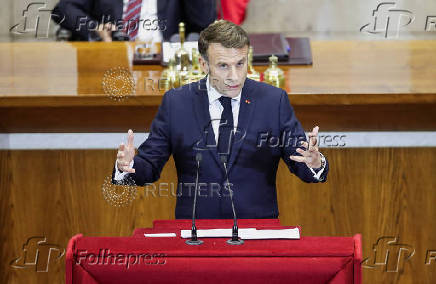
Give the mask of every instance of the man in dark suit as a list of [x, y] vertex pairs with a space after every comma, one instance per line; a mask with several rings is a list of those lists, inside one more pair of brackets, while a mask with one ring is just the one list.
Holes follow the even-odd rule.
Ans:
[[290, 171], [306, 182], [322, 182], [326, 180], [328, 164], [324, 157], [318, 150], [316, 139], [318, 127], [313, 128], [308, 142], [302, 128], [293, 111], [285, 91], [267, 84], [247, 79], [247, 57], [249, 42], [247, 35], [242, 28], [230, 22], [222, 20], [213, 23], [201, 32], [199, 42], [200, 62], [203, 69], [208, 76], [200, 81], [166, 92], [152, 125], [148, 139], [140, 146], [136, 156], [133, 144], [133, 132], [129, 129], [127, 146], [122, 143], [119, 147], [113, 175], [114, 182], [130, 177], [139, 186], [158, 181], [162, 169], [171, 154], [174, 158], [178, 176], [177, 201], [175, 213], [176, 218], [191, 218], [194, 193], [194, 184], [196, 173], [196, 155], [201, 152], [202, 158], [200, 168], [199, 181], [202, 185], [197, 200], [197, 218], [232, 218], [230, 198], [227, 190], [222, 186], [225, 181], [225, 172], [222, 157], [227, 161], [226, 165], [237, 214], [239, 218], [278, 218], [278, 211], [275, 180], [280, 157], [284, 160]]

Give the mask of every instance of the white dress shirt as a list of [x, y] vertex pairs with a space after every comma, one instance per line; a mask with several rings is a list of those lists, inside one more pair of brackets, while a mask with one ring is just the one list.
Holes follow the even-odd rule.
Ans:
[[[222, 96], [214, 87], [210, 86], [209, 77], [207, 77], [206, 86], [208, 91], [209, 109], [210, 116], [216, 144], [218, 144], [219, 127], [222, 113], [224, 108], [219, 100], [220, 97]], [[234, 127], [235, 133], [238, 124], [238, 120], [240, 105], [241, 94], [242, 90], [236, 97], [232, 98], [231, 102], [232, 108]]]
[[[209, 83], [209, 76], [207, 76], [206, 84], [208, 96], [209, 104], [209, 109], [210, 117], [212, 121], [212, 126], [214, 133], [216, 145], [218, 142], [219, 130], [219, 126], [222, 113], [224, 109], [219, 99], [222, 95]], [[234, 128], [235, 132], [238, 124], [238, 118], [239, 114], [240, 104], [242, 89], [239, 94], [231, 100], [232, 110], [233, 114]], [[119, 171], [116, 161], [115, 166], [115, 173], [114, 180], [122, 180], [128, 172], [123, 172]], [[325, 167], [324, 165], [317, 173], [311, 168], [309, 168], [314, 175], [314, 176], [318, 181]], [[133, 168], [134, 162], [133, 163], [133, 159], [128, 167]], [[322, 158], [324, 156], [321, 154]]]

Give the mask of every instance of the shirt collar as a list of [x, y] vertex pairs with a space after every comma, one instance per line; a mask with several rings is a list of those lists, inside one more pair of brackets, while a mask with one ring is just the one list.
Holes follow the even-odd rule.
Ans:
[[[212, 104], [222, 96], [214, 87], [210, 85], [209, 80], [209, 76], [207, 76], [206, 84], [208, 96], [209, 104]], [[231, 99], [234, 100], [238, 102], [240, 102], [242, 90], [241, 90], [237, 96]]]

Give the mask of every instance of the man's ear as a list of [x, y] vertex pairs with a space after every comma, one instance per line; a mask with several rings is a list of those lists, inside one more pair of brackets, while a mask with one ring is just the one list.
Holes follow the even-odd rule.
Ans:
[[199, 60], [200, 66], [202, 70], [205, 74], [208, 74], [209, 72], [209, 66], [207, 60], [204, 59], [202, 55], [200, 55]]

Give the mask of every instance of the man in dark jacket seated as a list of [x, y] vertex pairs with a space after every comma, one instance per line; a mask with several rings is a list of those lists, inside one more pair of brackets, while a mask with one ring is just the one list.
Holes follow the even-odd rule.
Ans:
[[[115, 29], [116, 26], [107, 23], [116, 23], [116, 21], [121, 20], [123, 15], [123, 1], [117, 0], [62, 0], [54, 7], [53, 14], [58, 16], [52, 18], [64, 29], [71, 32], [70, 40], [85, 41], [96, 41], [100, 40], [107, 41], [112, 41], [113, 34], [112, 33]], [[123, 37], [119, 33], [118, 37]]]

